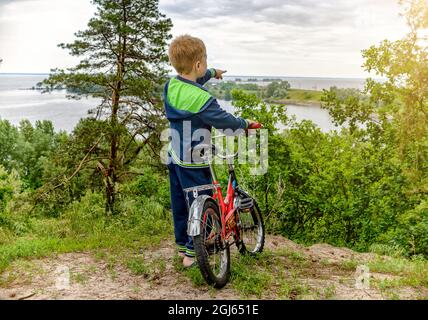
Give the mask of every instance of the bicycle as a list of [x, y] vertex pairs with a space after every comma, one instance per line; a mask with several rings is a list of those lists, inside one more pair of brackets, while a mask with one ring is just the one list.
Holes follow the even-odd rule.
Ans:
[[[252, 197], [238, 185], [234, 168], [233, 161], [228, 161], [228, 184], [225, 198], [223, 197], [221, 185], [219, 183], [211, 160], [215, 156], [228, 160], [237, 158], [238, 152], [230, 156], [219, 155], [215, 146], [211, 144], [201, 144], [194, 148], [194, 152], [205, 150], [203, 160], [208, 162], [212, 178], [212, 184], [202, 185], [184, 189], [188, 203], [188, 194], [192, 191], [194, 200], [189, 210], [189, 216], [187, 234], [192, 236], [198, 265], [201, 272], [207, 283], [217, 288], [222, 288], [228, 282], [230, 275], [230, 246], [236, 244], [239, 252], [244, 255], [253, 255], [262, 252], [264, 246], [265, 232], [262, 215], [256, 200]], [[200, 195], [197, 193], [211, 189], [213, 196], [205, 194]], [[260, 128], [261, 124], [257, 124], [250, 129]]]

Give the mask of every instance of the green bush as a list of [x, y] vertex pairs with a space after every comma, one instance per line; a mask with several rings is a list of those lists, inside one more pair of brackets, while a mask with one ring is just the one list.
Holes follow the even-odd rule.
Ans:
[[326, 242], [338, 246], [347, 246], [357, 250], [369, 250], [373, 244], [393, 248], [398, 252], [427, 255], [428, 246], [427, 237], [427, 206], [424, 196], [423, 188], [411, 192], [413, 185], [407, 169], [408, 164], [397, 157], [395, 139], [397, 128], [393, 123], [372, 124], [366, 128], [357, 128], [343, 129], [339, 132], [324, 133], [310, 121], [297, 122], [285, 117], [276, 116], [276, 120], [285, 119], [288, 123], [288, 128], [281, 133], [277, 132], [275, 126], [271, 126], [269, 119], [280, 109], [266, 108], [261, 115], [258, 111], [263, 108], [263, 103], [254, 96], [235, 91], [235, 102], [242, 114], [252, 114], [254, 119], [261, 121], [265, 120], [270, 133], [269, 138], [269, 170], [264, 176], [249, 176], [249, 165], [238, 166], [238, 178], [243, 186], [254, 194], [263, 209], [268, 231], [281, 234], [299, 242], [310, 244], [318, 242]]
[[154, 197], [158, 203], [159, 203], [166, 209], [170, 209], [170, 197], [168, 176], [165, 175], [166, 171], [161, 175], [160, 173], [149, 166], [142, 167], [142, 173], [143, 174], [139, 175], [122, 187], [122, 190], [126, 197], [130, 195], [136, 199], [143, 197]]
[[103, 194], [89, 190], [88, 190], [82, 198], [74, 201], [69, 205], [61, 216], [68, 221], [70, 228], [74, 235], [79, 236], [84, 236], [102, 231], [104, 227], [106, 218], [104, 204], [104, 198]]
[[9, 201], [20, 192], [21, 188], [21, 183], [18, 175], [16, 171], [9, 173], [0, 165], [0, 212], [2, 212], [6, 207]]

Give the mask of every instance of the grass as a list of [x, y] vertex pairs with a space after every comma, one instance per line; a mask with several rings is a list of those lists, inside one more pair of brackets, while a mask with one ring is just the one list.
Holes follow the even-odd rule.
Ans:
[[260, 298], [262, 297], [263, 293], [266, 293], [273, 283], [274, 279], [270, 269], [270, 264], [274, 259], [273, 255], [267, 252], [265, 252], [255, 257], [249, 256], [235, 256], [232, 261], [231, 280], [232, 287], [243, 297], [246, 298], [253, 296]]
[[[384, 296], [388, 299], [393, 300], [399, 300], [400, 298], [400, 294], [403, 288], [408, 286], [404, 280], [403, 282], [403, 278], [394, 278], [392, 279], [372, 279], [371, 282], [377, 289], [379, 289], [383, 296]], [[428, 298], [428, 296], [423, 297], [425, 296], [419, 295], [418, 299]], [[418, 286], [415, 287], [418, 288]]]
[[[165, 261], [159, 260], [154, 261], [150, 267], [146, 266], [141, 259], [135, 257], [135, 253], [159, 245], [161, 241], [172, 234], [172, 222], [168, 219], [158, 219], [154, 224], [152, 220], [141, 220], [133, 226], [125, 226], [114, 218], [106, 219], [102, 218], [95, 219], [91, 222], [86, 220], [80, 224], [75, 222], [79, 229], [77, 233], [65, 219], [48, 219], [38, 218], [37, 223], [32, 223], [27, 233], [13, 237], [9, 237], [7, 241], [3, 241], [0, 247], [0, 285], [5, 288], [12, 283], [30, 281], [34, 272], [25, 267], [26, 262], [30, 263], [30, 259], [51, 257], [59, 254], [75, 252], [93, 252], [96, 260], [106, 262], [108, 275], [114, 280], [117, 276], [116, 266], [120, 263], [126, 265], [136, 275], [142, 274], [151, 279], [157, 277], [165, 271], [166, 267]], [[83, 284], [88, 280], [84, 273], [72, 274], [74, 282]], [[93, 227], [102, 225], [102, 228]], [[25, 280], [23, 274], [27, 275]]]
[[173, 266], [175, 271], [181, 273], [183, 273], [187, 278], [191, 280], [192, 285], [195, 287], [200, 287], [206, 285], [206, 283], [198, 267], [186, 268], [182, 265], [183, 258], [177, 254], [176, 254], [173, 259]]
[[128, 267], [134, 274], [139, 275], [143, 275], [144, 277], [148, 277], [151, 273], [151, 271], [149, 267], [144, 261], [144, 257], [140, 256], [142, 257], [134, 257], [128, 260], [127, 265]]
[[374, 260], [368, 263], [371, 272], [375, 272], [392, 274], [401, 277], [395, 281], [385, 282], [383, 286], [399, 286], [422, 287], [428, 288], [428, 261], [419, 256], [412, 259], [389, 257], [383, 257], [379, 256]]
[[[314, 263], [311, 259], [300, 252], [285, 247], [274, 251], [266, 250], [257, 256], [242, 256], [236, 252], [231, 253], [231, 276], [229, 286], [234, 289], [242, 299], [284, 299], [288, 300], [311, 299], [335, 299], [337, 294], [337, 283], [332, 283], [328, 276], [328, 272], [340, 274], [344, 277], [338, 283], [343, 284], [353, 277], [357, 266], [364, 262], [353, 260], [332, 263], [325, 260]], [[186, 271], [182, 266], [179, 256], [175, 261], [176, 271], [183, 272], [195, 287], [207, 286], [197, 267]], [[386, 290], [388, 299], [396, 299], [397, 295]], [[384, 281], [382, 285], [385, 288], [393, 286], [393, 282]], [[307, 279], [313, 279], [316, 283], [308, 284]], [[406, 282], [399, 281], [396, 285], [403, 286]], [[382, 266], [383, 270], [389, 270], [389, 266]], [[326, 285], [317, 285], [317, 280]], [[319, 272], [321, 267], [325, 272]], [[421, 274], [419, 280], [424, 279]], [[379, 264], [377, 269], [382, 269]]]
[[76, 283], [83, 285], [88, 281], [89, 277], [87, 274], [83, 273], [72, 273], [71, 276], [71, 280]]
[[[375, 276], [370, 278], [370, 283], [382, 292], [385, 297], [393, 300], [400, 299], [400, 290], [409, 287], [415, 288], [422, 292], [426, 292], [428, 288], [428, 261], [422, 257], [416, 256], [411, 259], [405, 258], [395, 253], [394, 256], [387, 256], [375, 255], [374, 258], [364, 263], [368, 267], [370, 273], [379, 273], [385, 275], [390, 275], [390, 277], [381, 279]], [[346, 260], [338, 264], [334, 263], [333, 265], [341, 270], [348, 271], [355, 271], [358, 265], [364, 264], [356, 260]], [[428, 296], [422, 296], [419, 298], [428, 298]]]
[[288, 104], [293, 103], [299, 103], [318, 104], [320, 103], [323, 92], [321, 91], [314, 90], [294, 89], [290, 89], [289, 88], [287, 97], [285, 97], [281, 99], [276, 98], [276, 99], [271, 98], [267, 100], [273, 100], [277, 102]]
[[143, 256], [138, 256], [136, 257], [132, 257], [127, 259], [127, 266], [133, 274], [137, 275], [141, 275], [150, 280], [155, 280], [160, 278], [164, 273], [166, 269], [166, 261], [162, 258], [157, 258], [149, 262], [151, 263], [146, 262]]
[[[308, 260], [300, 253], [292, 251], [288, 249], [282, 249], [274, 252], [267, 250], [260, 254], [253, 256], [243, 256], [236, 252], [231, 252], [231, 266], [230, 287], [233, 288], [242, 299], [254, 298], [259, 299], [264, 298], [295, 299], [299, 299], [311, 294], [312, 289], [300, 280], [304, 273], [305, 268], [310, 266]], [[191, 280], [193, 287], [200, 287], [207, 285], [201, 274], [200, 270], [197, 268], [186, 269], [182, 266], [180, 257], [177, 256], [174, 260], [174, 267], [177, 272], [183, 272], [186, 277]]]
[[309, 265], [309, 261], [307, 259], [302, 253], [295, 251], [292, 250], [286, 247], [283, 248], [278, 250], [275, 253], [276, 256], [285, 258], [289, 261], [288, 262], [300, 267], [306, 267]]
[[[46, 257], [62, 253], [88, 251], [95, 251], [98, 259], [103, 258], [101, 249], [105, 249], [109, 252], [115, 254], [128, 250], [134, 251], [157, 245], [167, 236], [173, 234], [172, 222], [169, 214], [154, 198], [143, 198], [138, 202], [125, 199], [119, 203], [122, 209], [121, 214], [111, 217], [107, 217], [104, 211], [104, 203], [103, 196], [98, 193], [89, 192], [79, 200], [71, 203], [58, 218], [50, 218], [34, 215], [30, 215], [23, 212], [14, 215], [10, 213], [3, 214], [3, 220], [9, 222], [4, 226], [0, 226], [0, 274], [14, 261], [22, 259]], [[6, 229], [6, 225], [12, 226]]]
[[346, 271], [355, 271], [357, 267], [357, 266], [361, 264], [362, 263], [356, 260], [346, 260], [341, 262], [337, 264], [336, 264], [339, 269]]
[[[20, 284], [24, 282], [24, 279], [19, 279], [24, 275], [31, 278], [33, 274], [38, 271], [31, 270], [32, 262], [28, 259], [49, 257], [58, 254], [72, 252], [92, 251], [96, 261], [105, 261], [108, 273], [113, 280], [117, 277], [117, 265], [122, 264], [127, 266], [133, 274], [143, 276], [150, 279], [158, 278], [166, 269], [166, 262], [160, 258], [153, 260], [149, 265], [144, 262], [143, 256], [135, 256], [134, 252], [149, 248], [155, 246], [168, 235], [169, 228], [167, 227], [155, 236], [140, 233], [138, 229], [127, 230], [118, 228], [114, 233], [109, 232], [96, 234], [90, 234], [83, 238], [48, 238], [20, 237], [13, 242], [0, 247], [0, 271], [3, 275], [0, 279], [0, 284], [3, 288], [19, 280]], [[84, 284], [88, 279], [87, 273], [91, 273], [96, 272], [96, 266], [90, 266], [82, 272], [72, 273], [72, 280], [77, 283]], [[26, 282], [32, 281], [27, 279]]]
[[[166, 273], [166, 262], [163, 258], [145, 259], [144, 251], [161, 243], [163, 239], [172, 237], [173, 232], [171, 220], [156, 203], [146, 202], [144, 212], [151, 212], [142, 216], [140, 208], [134, 208], [131, 204], [126, 217], [109, 217], [84, 215], [93, 205], [89, 200], [85, 207], [75, 206], [69, 215], [55, 219], [49, 218], [30, 218], [28, 224], [20, 223], [20, 232], [12, 232], [7, 229], [0, 229], [0, 274], [0, 286], [6, 286], [12, 283], [29, 281], [37, 272], [29, 259], [47, 257], [62, 253], [89, 251], [93, 253], [96, 261], [103, 260], [106, 264], [108, 273], [113, 280], [117, 277], [117, 265], [125, 266], [135, 275], [144, 277], [154, 284]], [[336, 272], [340, 270], [346, 274], [353, 272], [360, 263], [356, 260], [343, 261], [332, 265], [326, 259], [315, 263], [306, 254], [284, 247], [274, 251], [266, 250], [257, 256], [242, 256], [232, 249], [231, 274], [229, 286], [242, 298], [304, 299], [302, 298], [333, 299], [336, 295], [336, 286], [329, 281], [325, 287], [320, 288], [308, 283], [306, 279], [325, 280], [326, 273], [319, 272], [319, 268]], [[396, 289], [404, 286], [428, 288], [428, 261], [418, 256], [411, 260], [401, 257], [398, 252], [394, 257], [385, 258], [381, 256], [366, 263], [372, 272], [397, 275], [394, 279], [376, 280], [372, 282], [391, 299], [400, 298]], [[182, 259], [177, 254], [174, 258], [173, 265], [176, 272], [183, 273], [195, 287], [206, 287], [206, 283], [198, 268], [185, 269], [182, 265]], [[92, 269], [72, 274], [72, 281], [83, 284], [88, 281], [88, 274], [97, 271]], [[383, 251], [392, 249], [377, 246], [372, 250]], [[209, 295], [215, 297], [216, 290], [208, 287]]]
[[[289, 103], [293, 102], [297, 103], [299, 102], [303, 103], [316, 104], [320, 103], [323, 91], [313, 90], [299, 89], [292, 88], [288, 90], [288, 96], [281, 98], [268, 98], [267, 101], [279, 101], [283, 103]], [[242, 90], [248, 94], [254, 94], [257, 96], [262, 96], [265, 94], [266, 88], [259, 85], [257, 90], [250, 90], [246, 89], [238, 84], [236, 88]], [[209, 91], [213, 93], [213, 95], [220, 99], [224, 99], [225, 90], [220, 90], [216, 87], [211, 87]]]
[[161, 257], [154, 259], [152, 262], [152, 270], [154, 274], [158, 277], [165, 273], [166, 269], [166, 261], [162, 258]]
[[[127, 241], [122, 242], [123, 238], [117, 235], [93, 236], [83, 239], [76, 239], [68, 238], [64, 239], [52, 238], [46, 238], [36, 239], [28, 237], [20, 238], [15, 242], [7, 245], [3, 245], [0, 249], [0, 272], [4, 271], [7, 266], [14, 260], [22, 258], [36, 258], [52, 256], [53, 254], [91, 250], [101, 248], [110, 248], [135, 245], [135, 243]], [[143, 238], [139, 245], [148, 245], [152, 243]]]
[[12, 266], [8, 267], [6, 271], [0, 277], [0, 287], [7, 287], [13, 283], [18, 284], [16, 283], [23, 284], [30, 284], [35, 274], [39, 275], [47, 272], [43, 268], [36, 266], [32, 261], [22, 260], [17, 260]]
[[190, 279], [194, 287], [199, 287], [207, 285], [198, 267], [193, 267], [184, 270], [185, 275]]
[[287, 99], [299, 101], [305, 101], [320, 102], [323, 93], [322, 91], [312, 90], [295, 89], [291, 89], [288, 91], [288, 95]]
[[280, 286], [278, 292], [279, 299], [284, 300], [295, 300], [297, 296], [303, 293], [304, 291], [303, 287], [299, 284], [297, 284], [293, 281], [283, 281]]
[[335, 297], [336, 291], [336, 286], [333, 284], [324, 289], [324, 290], [321, 295], [321, 298], [324, 299], [333, 299]]
[[[81, 239], [69, 238], [43, 238], [39, 239], [29, 238], [21, 238], [0, 248], [0, 256], [7, 271], [0, 279], [0, 285], [4, 287], [11, 283], [28, 283], [38, 271], [34, 269], [34, 264], [28, 259], [34, 257], [43, 257], [62, 252], [92, 251], [96, 261], [103, 260], [106, 264], [108, 273], [114, 280], [117, 276], [117, 264], [128, 267], [132, 274], [143, 277], [153, 284], [166, 273], [166, 260], [162, 257], [148, 259], [140, 249], [152, 246], [166, 236], [169, 232], [160, 233], [158, 238], [140, 234], [124, 229], [114, 234], [110, 233], [91, 235]], [[233, 289], [241, 299], [285, 299], [289, 300], [308, 299], [336, 299], [336, 285], [328, 280], [324, 286], [310, 284], [307, 280], [325, 281], [324, 275], [325, 271], [353, 273], [361, 261], [351, 260], [331, 263], [322, 260], [315, 262], [309, 257], [298, 251], [284, 247], [273, 251], [267, 250], [255, 256], [243, 256], [232, 249], [231, 276], [228, 287]], [[374, 279], [370, 281], [388, 299], [400, 299], [402, 287], [428, 288], [428, 262], [419, 256], [410, 260], [400, 257], [376, 256], [378, 257], [365, 263], [372, 272], [395, 275], [397, 277], [384, 279]], [[197, 288], [207, 288], [209, 295], [215, 298], [217, 290], [207, 286], [198, 268], [185, 269], [182, 265], [182, 259], [177, 253], [173, 260], [173, 266], [176, 272], [182, 273]], [[72, 274], [72, 281], [83, 285], [88, 281], [90, 273], [96, 272], [95, 266], [89, 267]], [[419, 298], [424, 298], [422, 290]], [[317, 270], [320, 268], [324, 269], [324, 273]]]

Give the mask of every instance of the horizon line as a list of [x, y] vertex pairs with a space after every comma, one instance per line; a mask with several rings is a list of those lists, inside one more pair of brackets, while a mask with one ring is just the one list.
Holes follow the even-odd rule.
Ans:
[[[244, 78], [253, 77], [259, 77], [286, 78], [314, 78], [335, 79], [353, 79], [364, 80], [368, 78], [369, 77], [355, 77], [333, 76], [302, 76], [284, 75], [280, 76], [274, 75], [224, 75], [224, 77], [246, 77]], [[0, 75], [48, 75], [51, 73], [27, 72], [0, 72]], [[174, 76], [176, 74], [170, 74], [170, 76]]]

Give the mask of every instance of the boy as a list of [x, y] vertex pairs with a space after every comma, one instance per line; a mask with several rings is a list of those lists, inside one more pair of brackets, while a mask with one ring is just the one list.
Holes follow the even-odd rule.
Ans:
[[[211, 96], [203, 86], [210, 78], [222, 79], [222, 74], [227, 71], [212, 68], [207, 70], [207, 55], [205, 45], [200, 39], [187, 35], [183, 35], [174, 39], [169, 48], [169, 61], [178, 73], [176, 77], [171, 78], [164, 86], [164, 102], [166, 114], [170, 124], [172, 138], [168, 153], [168, 166], [170, 182], [171, 202], [171, 207], [173, 215], [175, 239], [180, 254], [183, 258], [183, 267], [191, 267], [195, 262], [192, 238], [187, 235], [188, 207], [183, 189], [199, 185], [211, 184], [211, 177], [208, 165], [192, 158], [191, 154], [194, 147], [200, 143], [211, 143], [210, 134], [212, 126], [218, 129], [246, 129], [255, 122], [236, 117], [220, 108], [215, 98]], [[189, 206], [193, 200], [193, 195], [188, 194]], [[194, 139], [195, 135], [203, 139]]]

